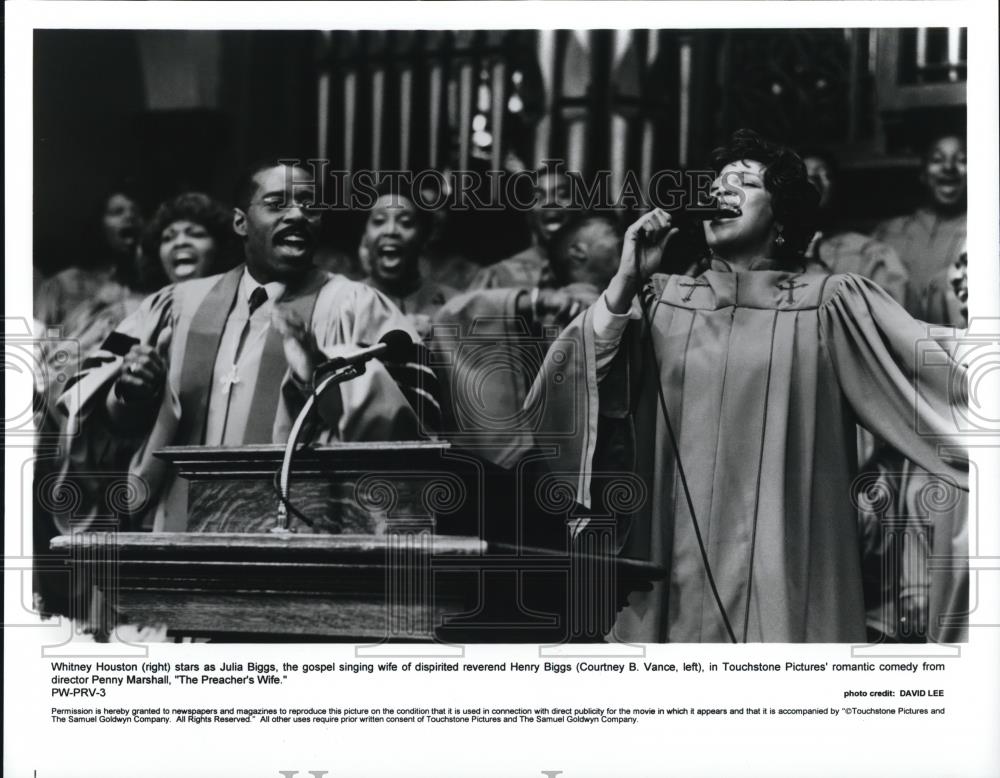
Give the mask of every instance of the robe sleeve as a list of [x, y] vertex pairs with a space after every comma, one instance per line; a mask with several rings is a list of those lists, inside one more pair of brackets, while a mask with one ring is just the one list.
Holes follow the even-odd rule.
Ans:
[[[622, 360], [616, 359], [598, 387], [596, 341], [593, 318], [595, 307], [591, 306], [568, 325], [550, 347], [524, 404], [529, 417], [535, 419], [534, 446], [541, 448], [552, 446], [556, 453], [549, 467], [557, 472], [578, 474], [575, 485], [576, 500], [587, 508], [591, 506], [590, 490], [597, 439], [602, 398], [615, 392], [621, 383], [615, 379], [622, 366]], [[612, 411], [616, 404], [611, 402], [606, 410]]]
[[[108, 350], [102, 344], [83, 359], [78, 373], [69, 382], [59, 401], [59, 407], [70, 420], [70, 434], [83, 433], [95, 420], [108, 421], [102, 411], [104, 403], [121, 366], [123, 357]], [[145, 299], [133, 313], [127, 317], [115, 328], [115, 332], [134, 338], [147, 345], [154, 345], [162, 329], [173, 324], [173, 286], [164, 289]], [[148, 431], [148, 427], [144, 427], [127, 437], [136, 438], [141, 437]]]
[[[124, 358], [103, 348], [103, 344], [83, 359], [80, 370], [69, 382], [59, 401], [60, 410], [67, 416], [67, 439], [59, 481], [71, 480], [89, 501], [94, 498], [97, 487], [95, 478], [104, 473], [120, 471], [124, 475], [148, 480], [130, 489], [127, 499], [133, 509], [152, 494], [159, 485], [147, 479], [147, 474], [135, 471], [135, 460], [144, 458], [142, 453], [151, 447], [149, 439], [151, 430], [159, 429], [158, 419], [174, 410], [179, 419], [179, 406], [168, 379], [160, 407], [152, 409], [148, 418], [131, 430], [113, 429], [105, 408], [105, 402]], [[173, 289], [172, 285], [145, 299], [136, 310], [116, 327], [115, 332], [136, 338], [142, 343], [155, 344], [161, 330], [173, 323]], [[156, 449], [164, 443], [157, 441]]]
[[843, 395], [862, 425], [930, 472], [944, 474], [967, 489], [967, 462], [959, 440], [958, 417], [962, 406], [967, 402], [965, 368], [957, 360], [947, 332], [936, 331], [912, 317], [873, 282], [856, 275], [839, 276], [819, 312], [820, 331], [833, 361]]
[[474, 275], [467, 288], [467, 291], [472, 291], [492, 289], [497, 286], [496, 279], [496, 274], [490, 266], [479, 269]]
[[595, 350], [597, 378], [600, 383], [610, 370], [625, 330], [630, 319], [639, 318], [637, 302], [634, 302], [631, 310], [624, 314], [613, 314], [608, 307], [605, 296], [603, 292], [594, 306], [593, 319], [595, 334]]
[[511, 467], [530, 442], [530, 430], [525, 429], [522, 408], [542, 355], [537, 353], [539, 343], [530, 326], [517, 312], [517, 303], [521, 290], [509, 288], [494, 288], [468, 292], [451, 299], [434, 318], [434, 335], [429, 346], [441, 387], [445, 434], [455, 442], [474, 450], [486, 459], [503, 467]]
[[[414, 362], [387, 365], [378, 360], [368, 361], [364, 374], [340, 385], [337, 392], [325, 392], [317, 409], [328, 427], [318, 436], [320, 441], [334, 439], [349, 441], [405, 440], [421, 438], [424, 413], [410, 397], [424, 388], [419, 379], [420, 363], [416, 357]], [[319, 350], [328, 358], [352, 352], [360, 346], [376, 344], [389, 330], [403, 330], [417, 343], [419, 336], [409, 320], [385, 296], [367, 286], [344, 280], [346, 286], [328, 296], [325, 290], [318, 299], [313, 317], [313, 330]], [[292, 382], [290, 374], [286, 374], [275, 424], [275, 440], [284, 440], [302, 404], [301, 393]]]
[[45, 279], [39, 284], [34, 297], [34, 318], [46, 325], [52, 326], [61, 324], [67, 312], [65, 308], [65, 297], [61, 274]]
[[899, 305], [905, 305], [907, 297], [907, 291], [909, 283], [909, 274], [895, 250], [887, 244], [877, 240], [871, 240], [863, 247], [862, 254], [864, 264], [860, 274], [872, 280], [888, 293]]

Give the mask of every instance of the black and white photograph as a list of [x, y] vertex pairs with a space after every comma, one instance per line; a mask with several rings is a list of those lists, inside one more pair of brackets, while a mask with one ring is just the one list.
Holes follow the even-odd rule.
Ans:
[[[567, 3], [561, 2], [344, 4], [297, 3], [289, 17], [270, 4], [31, 3], [5, 32], [21, 49], [7, 57], [8, 171], [8, 289], [5, 319], [6, 466], [5, 644], [15, 635], [38, 689], [30, 710], [53, 741], [110, 743], [129, 731], [185, 744], [196, 728], [240, 751], [248, 738], [286, 738], [271, 755], [257, 742], [228, 763], [175, 754], [144, 766], [144, 775], [339, 775], [338, 748], [355, 775], [585, 775], [673, 773], [649, 745], [669, 731], [696, 733], [675, 741], [685, 774], [844, 775], [850, 750], [818, 766], [807, 743], [845, 743], [862, 725], [886, 740], [859, 745], [856, 775], [990, 775], [1000, 764], [995, 744], [968, 745], [1000, 715], [994, 698], [964, 739], [968, 762], [941, 742], [894, 756], [891, 739], [961, 727], [973, 713], [971, 679], [997, 648], [998, 339], [996, 9], [973, 24], [975, 3], [875, 3], [771, 3]], [[22, 753], [10, 775], [124, 776], [125, 763]], [[469, 732], [470, 742], [415, 764], [368, 751], [389, 738], [447, 749]], [[753, 763], [706, 745], [711, 725], [753, 744]], [[811, 727], [800, 744], [772, 763], [762, 757], [780, 727]], [[629, 744], [629, 755], [563, 756], [602, 736]], [[487, 737], [525, 745], [493, 763], [469, 760]], [[339, 747], [288, 749], [327, 736]], [[996, 698], [995, 667], [979, 691]], [[100, 19], [69, 24], [88, 5]]]

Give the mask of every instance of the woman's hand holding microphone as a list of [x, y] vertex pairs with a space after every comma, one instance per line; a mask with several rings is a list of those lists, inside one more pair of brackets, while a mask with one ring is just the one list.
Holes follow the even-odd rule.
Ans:
[[616, 315], [629, 312], [633, 299], [645, 281], [659, 268], [662, 255], [668, 241], [680, 231], [673, 226], [670, 214], [658, 207], [643, 215], [627, 229], [618, 270], [604, 294], [609, 310]]

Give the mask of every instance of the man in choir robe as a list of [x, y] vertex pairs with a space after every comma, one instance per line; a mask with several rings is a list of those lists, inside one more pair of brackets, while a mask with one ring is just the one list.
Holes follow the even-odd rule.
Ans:
[[544, 166], [535, 171], [537, 182], [530, 210], [526, 213], [531, 233], [532, 245], [515, 255], [483, 268], [473, 278], [469, 285], [468, 290], [504, 288], [533, 288], [545, 283], [550, 271], [549, 257], [550, 241], [560, 228], [567, 224], [575, 211], [573, 179], [566, 171], [557, 166]]
[[[645, 501], [619, 530], [621, 554], [660, 563], [669, 572], [650, 592], [632, 593], [612, 632], [613, 639], [653, 642], [863, 642], [866, 636], [857, 519], [851, 496], [855, 469], [855, 422], [869, 428], [915, 461], [964, 485], [963, 463], [942, 457], [938, 442], [955, 443], [952, 386], [963, 386], [961, 366], [881, 289], [860, 276], [799, 273], [791, 270], [811, 238], [810, 190], [801, 160], [789, 150], [762, 141], [755, 133], [741, 131], [713, 159], [719, 177], [739, 176], [742, 215], [705, 223], [706, 239], [715, 256], [711, 268], [698, 278], [655, 274], [664, 244], [672, 235], [669, 215], [659, 209], [644, 216], [627, 232], [619, 271], [599, 300], [564, 331], [550, 353], [525, 405], [544, 417], [536, 441], [559, 443], [560, 452], [551, 469], [564, 474], [584, 507], [592, 505], [591, 480], [597, 467], [636, 473], [646, 485]], [[579, 429], [575, 436], [544, 437], [548, 430]], [[610, 448], [622, 453], [614, 462], [602, 456]], [[724, 200], [730, 191], [716, 182], [715, 193]], [[583, 411], [574, 428], [567, 416]]]
[[574, 315], [594, 301], [615, 272], [621, 247], [621, 236], [614, 217], [597, 214], [577, 214], [550, 239], [551, 261], [550, 284], [532, 290], [515, 288], [484, 289], [459, 295], [443, 307], [434, 320], [435, 336], [429, 346], [439, 367], [447, 434], [466, 448], [477, 450], [483, 457], [502, 466], [511, 466], [522, 452], [524, 443], [530, 439], [530, 421], [523, 413], [524, 401], [551, 340]]
[[[153, 454], [164, 446], [180, 444], [227, 446], [285, 441], [295, 416], [311, 388], [314, 368], [323, 360], [379, 340], [385, 332], [399, 328], [413, 337], [417, 334], [392, 303], [372, 288], [314, 268], [312, 259], [321, 217], [312, 176], [301, 168], [266, 162], [252, 167], [238, 194], [232, 228], [243, 241], [246, 263], [224, 274], [171, 285], [144, 300], [138, 311], [119, 326], [118, 333], [138, 340], [123, 356], [106, 349], [94, 353], [62, 400], [77, 432], [66, 463], [66, 477], [95, 468], [128, 468], [136, 503], [148, 496], [147, 505], [132, 505], [134, 513], [149, 507], [155, 530], [185, 530], [186, 483]], [[326, 436], [347, 441], [417, 438], [419, 421], [403, 390], [380, 363], [372, 361], [365, 374], [323, 395]]]

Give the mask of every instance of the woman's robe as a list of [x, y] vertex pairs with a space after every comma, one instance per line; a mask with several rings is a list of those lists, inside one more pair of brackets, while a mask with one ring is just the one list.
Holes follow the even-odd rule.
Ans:
[[[964, 371], [949, 353], [879, 287], [856, 275], [791, 274], [770, 269], [733, 272], [718, 261], [702, 277], [654, 276], [645, 293], [652, 307], [653, 361], [644, 319], [632, 320], [606, 376], [598, 383], [597, 356], [610, 347], [594, 337], [594, 306], [575, 320], [550, 350], [526, 404], [543, 416], [535, 443], [559, 443], [560, 452], [553, 468], [566, 476], [582, 504], [591, 505], [591, 478], [597, 467], [637, 474], [646, 488], [642, 505], [620, 526], [620, 554], [664, 564], [669, 574], [649, 592], [632, 594], [613, 631], [612, 639], [649, 642], [714, 642], [730, 640], [708, 583], [675, 455], [659, 405], [657, 386], [661, 385], [709, 562], [727, 615], [738, 641], [817, 642], [863, 642], [866, 636], [857, 515], [851, 494], [856, 471], [855, 424], [861, 424], [925, 467], [964, 486], [966, 461], [941, 457], [938, 444], [955, 442], [952, 405], [964, 403]], [[577, 434], [546, 437], [546, 430], [570, 430]]]

